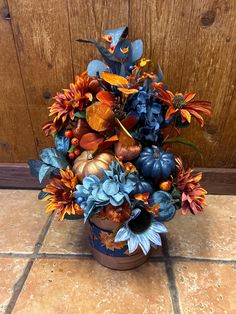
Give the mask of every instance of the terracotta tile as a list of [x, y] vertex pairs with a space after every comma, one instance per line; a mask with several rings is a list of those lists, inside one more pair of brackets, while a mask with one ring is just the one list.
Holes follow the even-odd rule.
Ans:
[[5, 231], [0, 233], [0, 252], [32, 252], [35, 244], [46, 221], [47, 217], [45, 213], [44, 204], [37, 199], [38, 191], [22, 190], [0, 190], [1, 213], [0, 220], [0, 229]]
[[230, 314], [236, 313], [236, 304], [235, 300], [236, 292], [236, 267], [228, 264], [218, 264], [199, 262], [192, 262], [184, 263], [176, 263], [174, 267], [182, 312], [182, 313], [187, 314], [213, 313], [218, 314], [226, 313]]
[[4, 258], [6, 257], [0, 259], [0, 313], [5, 313], [6, 308], [9, 302], [13, 292], [14, 284], [18, 281], [21, 276], [28, 261], [29, 260], [23, 259]]
[[43, 245], [40, 252], [55, 253], [62, 253], [66, 254], [71, 253], [78, 253], [91, 254], [90, 246], [88, 238], [88, 231], [89, 229], [87, 224], [84, 224], [83, 220], [64, 220], [60, 223], [57, 218], [56, 216], [50, 228], [46, 237]]
[[173, 220], [166, 224], [169, 232], [167, 236], [170, 255], [178, 256], [203, 258], [222, 259], [226, 260], [236, 258], [236, 243], [234, 240], [236, 232], [236, 196], [221, 196], [209, 195], [207, 198], [208, 205], [203, 213], [200, 213], [194, 216], [190, 214], [185, 216], [178, 212]]
[[152, 313], [172, 313], [172, 309], [171, 302], [167, 286], [167, 281], [164, 268], [164, 264], [158, 262], [145, 264], [139, 268], [131, 271], [113, 271], [101, 266], [92, 259], [64, 260], [43, 260], [36, 261], [31, 271], [13, 312], [22, 314], [27, 313], [41, 314], [62, 313], [78, 314], [81, 313], [95, 314], [100, 313], [127, 313], [131, 314]]

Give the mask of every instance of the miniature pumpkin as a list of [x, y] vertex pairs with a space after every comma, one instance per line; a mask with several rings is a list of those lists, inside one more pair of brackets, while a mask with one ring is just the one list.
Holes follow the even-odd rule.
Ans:
[[163, 191], [158, 191], [153, 193], [150, 199], [150, 203], [151, 205], [155, 204], [159, 204], [160, 205], [159, 210], [159, 214], [157, 218], [158, 221], [167, 221], [173, 218], [176, 212], [176, 208], [175, 208], [172, 196], [168, 193]]
[[141, 178], [137, 181], [133, 191], [132, 190], [131, 196], [135, 195], [136, 194], [143, 194], [147, 192], [151, 194], [152, 192], [153, 194], [153, 189], [151, 183], [150, 183], [142, 177], [139, 177]]
[[126, 146], [119, 141], [115, 144], [115, 153], [117, 157], [121, 160], [124, 160], [129, 161], [134, 159], [138, 157], [142, 149], [142, 147], [140, 143], [138, 142], [134, 143], [136, 144], [131, 146]]
[[144, 177], [150, 178], [155, 181], [156, 181], [161, 178], [164, 179], [168, 178], [170, 174], [174, 171], [176, 165], [175, 161], [174, 156], [172, 153], [164, 151], [155, 146], [150, 147], [145, 147], [138, 158], [135, 163], [135, 165], [139, 171], [143, 176]]
[[75, 174], [79, 181], [82, 181], [84, 177], [88, 176], [89, 175], [95, 175], [99, 177], [101, 177], [102, 174], [100, 170], [103, 169], [105, 170], [109, 168], [109, 166], [114, 159], [114, 154], [110, 151], [105, 151], [101, 153], [94, 156], [92, 155], [91, 151], [83, 151], [80, 156], [76, 158], [74, 163], [73, 170]]

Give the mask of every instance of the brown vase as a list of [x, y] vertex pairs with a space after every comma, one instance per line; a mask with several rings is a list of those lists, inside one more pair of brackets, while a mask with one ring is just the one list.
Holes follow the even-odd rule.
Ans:
[[134, 253], [130, 254], [128, 252], [128, 247], [126, 242], [114, 243], [112, 234], [115, 229], [116, 231], [118, 224], [114, 223], [109, 220], [105, 219], [101, 219], [97, 217], [94, 217], [89, 220], [90, 228], [90, 242], [94, 258], [101, 264], [106, 267], [116, 270], [127, 270], [135, 268], [143, 264], [148, 259], [149, 255], [145, 256], [139, 247]]

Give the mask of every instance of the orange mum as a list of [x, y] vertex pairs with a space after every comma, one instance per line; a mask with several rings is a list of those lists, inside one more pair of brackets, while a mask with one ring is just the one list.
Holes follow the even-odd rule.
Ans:
[[55, 176], [47, 186], [42, 190], [50, 194], [43, 199], [49, 201], [46, 212], [52, 212], [57, 211], [59, 216], [59, 220], [63, 220], [65, 215], [65, 214], [82, 215], [83, 211], [78, 204], [75, 203], [75, 199], [73, 193], [78, 182], [73, 172], [67, 166], [67, 170], [60, 170], [60, 176]]
[[186, 122], [191, 123], [191, 116], [195, 117], [202, 127], [204, 124], [204, 118], [199, 114], [203, 113], [210, 117], [211, 111], [211, 103], [208, 101], [194, 100], [195, 94], [190, 92], [183, 95], [182, 93], [177, 93], [174, 95], [171, 91], [162, 89], [157, 83], [153, 83], [153, 88], [159, 93], [156, 97], [169, 107], [166, 113], [165, 119], [167, 120], [176, 114], [180, 114], [182, 123]]
[[53, 98], [56, 101], [49, 108], [49, 112], [50, 112], [49, 116], [55, 116], [53, 121], [45, 125], [43, 129], [47, 135], [59, 131], [63, 126], [69, 119], [73, 121], [74, 120], [76, 111], [83, 110], [87, 105], [91, 104], [93, 99], [92, 90], [95, 86], [94, 81], [91, 77], [88, 77], [87, 72], [83, 72], [80, 76], [76, 76], [75, 83], [71, 83], [69, 89], [64, 89], [63, 92], [59, 93]]
[[180, 158], [176, 158], [177, 167], [178, 171], [177, 182], [176, 184], [178, 189], [179, 189], [182, 194], [182, 200], [181, 209], [183, 214], [185, 214], [189, 211], [193, 214], [194, 214], [200, 211], [203, 211], [203, 205], [207, 205], [205, 199], [205, 194], [207, 194], [206, 190], [202, 188], [199, 182], [200, 181], [202, 177], [202, 173], [200, 172], [194, 175], [192, 175], [193, 170], [189, 168], [189, 169], [185, 170], [183, 166], [182, 160]]

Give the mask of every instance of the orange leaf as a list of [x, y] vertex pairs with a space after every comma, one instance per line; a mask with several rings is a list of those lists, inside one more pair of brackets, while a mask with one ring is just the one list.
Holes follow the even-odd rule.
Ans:
[[113, 136], [112, 136], [101, 143], [99, 144], [96, 150], [96, 154], [97, 153], [106, 149], [113, 145], [114, 143], [118, 141], [118, 137], [119, 136], [115, 135]]
[[116, 119], [116, 121], [119, 127], [118, 134], [119, 141], [124, 145], [127, 146], [131, 146], [135, 145], [135, 141], [133, 137], [131, 135], [118, 119]]
[[106, 72], [102, 72], [101, 75], [103, 80], [104, 80], [110, 84], [110, 85], [124, 87], [128, 86], [128, 81], [127, 79], [123, 77], [112, 73]]
[[122, 92], [122, 93], [126, 95], [130, 95], [138, 92], [138, 90], [136, 89], [120, 88], [117, 89]]
[[113, 127], [114, 126], [114, 122], [115, 116], [112, 110], [107, 106], [105, 106], [99, 102], [97, 102], [90, 106], [86, 109], [86, 115], [87, 121], [90, 127], [95, 130], [99, 132], [107, 130]]
[[89, 150], [93, 150], [97, 148], [99, 144], [103, 142], [104, 139], [103, 136], [100, 135], [95, 133], [86, 133], [88, 134], [84, 134], [81, 138], [80, 143], [79, 145], [84, 149]]
[[137, 121], [137, 120], [136, 116], [132, 115], [130, 115], [128, 116], [121, 121], [122, 125], [128, 130], [132, 128], [136, 125]]
[[109, 106], [110, 107], [112, 107], [114, 103], [115, 100], [113, 95], [107, 91], [103, 90], [101, 90], [101, 91], [97, 93], [96, 97], [100, 102]]

